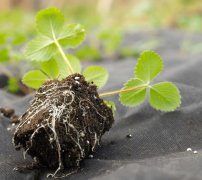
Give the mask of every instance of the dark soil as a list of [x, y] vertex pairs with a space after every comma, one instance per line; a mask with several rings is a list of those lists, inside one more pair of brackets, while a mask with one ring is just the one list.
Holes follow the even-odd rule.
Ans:
[[100, 99], [95, 85], [87, 83], [82, 75], [78, 74], [74, 74], [61, 81], [53, 80], [47, 82], [36, 92], [35, 96], [30, 105], [29, 109], [19, 118], [20, 122], [14, 135], [13, 142], [17, 150], [18, 149], [23, 148], [27, 154], [32, 155], [30, 156], [47, 168], [56, 170], [54, 174], [51, 174], [53, 177], [60, 171], [68, 167], [79, 167], [81, 160], [91, 155], [95, 151], [99, 144], [103, 134], [110, 129], [114, 121], [112, 110], [104, 104], [104, 100]]
[[12, 124], [15, 123], [13, 124], [18, 124], [19, 122], [19, 117], [15, 114], [15, 110], [11, 108], [0, 108], [0, 113], [5, 117], [10, 118]]
[[0, 108], [0, 113], [2, 113], [5, 117], [12, 118], [10, 117], [14, 116], [15, 110], [14, 109], [6, 108]]

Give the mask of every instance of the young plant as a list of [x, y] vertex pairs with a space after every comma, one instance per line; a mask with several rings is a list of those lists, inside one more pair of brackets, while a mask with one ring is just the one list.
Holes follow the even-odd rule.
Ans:
[[174, 111], [180, 104], [180, 95], [179, 91], [175, 85], [169, 82], [163, 82], [151, 85], [152, 80], [163, 70], [163, 64], [160, 56], [151, 51], [146, 51], [141, 54], [134, 71], [135, 77], [127, 81], [123, 88], [120, 90], [98, 94], [97, 87], [102, 87], [107, 81], [109, 75], [105, 68], [97, 66], [90, 66], [83, 71], [83, 75], [81, 74], [81, 65], [77, 58], [72, 55], [65, 53], [64, 48], [72, 48], [77, 46], [84, 40], [85, 32], [82, 26], [73, 24], [64, 26], [64, 18], [61, 12], [55, 8], [50, 8], [39, 12], [36, 19], [37, 27], [39, 34], [37, 38], [30, 42], [26, 50], [27, 57], [32, 60], [38, 61], [42, 64], [40, 70], [29, 71], [23, 78], [23, 82], [30, 87], [37, 89], [35, 96], [28, 109], [20, 118], [20, 123], [17, 128], [13, 138], [14, 145], [17, 149], [22, 148], [29, 154], [42, 164], [50, 168], [56, 168], [56, 170], [51, 176], [56, 178], [58, 173], [66, 167], [73, 166], [79, 167], [81, 160], [93, 153], [98, 146], [103, 134], [110, 129], [114, 121], [112, 111], [116, 110], [113, 102], [103, 101], [102, 97], [120, 94], [120, 100], [124, 106], [135, 106], [143, 102], [146, 98], [146, 92], [149, 91], [149, 101], [151, 106], [158, 110], [167, 111]]
[[173, 111], [178, 107], [180, 106], [181, 102], [181, 98], [180, 93], [178, 89], [173, 83], [169, 82], [160, 82], [156, 84], [152, 85], [151, 84], [151, 83], [160, 73], [163, 69], [163, 62], [160, 56], [154, 52], [152, 51], [144, 51], [140, 56], [138, 60], [135, 68], [134, 71], [135, 78], [129, 79], [121, 90], [114, 91], [101, 94], [100, 93], [100, 97], [108, 96], [116, 94], [119, 94], [120, 96], [119, 100], [121, 101], [123, 105], [128, 106], [136, 106], [145, 101], [146, 97], [147, 91], [149, 91], [149, 102], [152, 107], [157, 110], [166, 111]]

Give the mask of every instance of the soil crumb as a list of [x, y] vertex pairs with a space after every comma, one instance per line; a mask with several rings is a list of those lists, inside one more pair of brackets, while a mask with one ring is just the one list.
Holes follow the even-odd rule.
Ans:
[[19, 122], [19, 117], [15, 114], [15, 110], [11, 108], [0, 108], [0, 113], [5, 117], [9, 118], [11, 120], [11, 124], [18, 124]]
[[85, 81], [84, 77], [79, 74], [74, 74], [61, 81], [57, 80], [52, 80], [45, 83], [36, 93], [34, 98], [31, 102], [29, 109], [18, 119], [20, 121], [13, 138], [13, 142], [17, 150], [24, 148], [24, 155], [29, 154], [32, 158], [37, 159], [38, 162], [46, 167], [56, 171], [50, 176], [55, 177], [60, 172], [66, 168], [71, 167], [79, 167], [82, 160], [89, 157], [96, 149], [99, 145], [102, 135], [111, 128], [114, 121], [112, 110], [106, 106], [103, 100], [99, 98], [96, 86]]

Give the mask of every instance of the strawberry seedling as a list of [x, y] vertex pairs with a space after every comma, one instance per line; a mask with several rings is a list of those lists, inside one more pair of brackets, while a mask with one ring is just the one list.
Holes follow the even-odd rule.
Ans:
[[79, 167], [81, 162], [84, 158], [91, 157], [93, 153], [99, 145], [102, 135], [107, 131], [109, 131], [114, 121], [113, 114], [115, 107], [114, 103], [105, 101], [101, 98], [119, 93], [122, 104], [126, 106], [135, 106], [145, 101], [147, 92], [149, 96], [149, 102], [152, 107], [158, 110], [167, 111], [173, 111], [180, 106], [180, 93], [177, 87], [173, 84], [169, 82], [162, 82], [151, 85], [152, 80], [163, 70], [163, 64], [160, 56], [152, 51], [146, 51], [141, 54], [134, 71], [134, 78], [128, 80], [122, 89], [115, 91], [99, 94], [97, 89], [105, 85], [109, 76], [107, 70], [98, 66], [91, 66], [87, 68], [82, 72], [80, 63], [78, 59], [72, 55], [66, 53], [63, 49], [74, 48], [84, 40], [85, 34], [84, 28], [80, 25], [76, 24], [64, 25], [64, 18], [61, 12], [55, 8], [50, 8], [39, 12], [36, 18], [37, 28], [39, 35], [28, 44], [26, 51], [27, 58], [34, 61], [39, 61], [41, 64], [40, 69], [29, 72], [23, 77], [23, 82], [30, 87], [37, 89], [36, 93], [27, 111], [19, 118], [20, 122], [13, 137], [13, 143], [17, 149], [24, 148], [24, 155], [29, 154], [38, 162], [42, 165], [55, 170], [55, 172], [49, 176], [57, 177], [58, 173], [68, 167]]

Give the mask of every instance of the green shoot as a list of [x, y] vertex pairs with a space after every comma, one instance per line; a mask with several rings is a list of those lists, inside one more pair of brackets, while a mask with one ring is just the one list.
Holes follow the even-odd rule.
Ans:
[[[85, 35], [85, 31], [83, 27], [81, 25], [77, 24], [72, 24], [65, 26], [64, 25], [64, 17], [63, 15], [58, 9], [54, 8], [50, 8], [41, 11], [37, 14], [36, 19], [37, 29], [39, 33], [38, 37], [37, 37], [29, 43], [26, 49], [25, 54], [28, 59], [41, 62], [48, 61], [51, 59], [56, 59], [56, 57], [60, 56], [59, 61], [58, 63], [58, 57], [56, 61], [61, 75], [61, 76], [65, 76], [60, 72], [64, 72], [64, 67], [66, 67], [66, 71], [70, 74], [76, 73], [75, 72], [75, 71], [70, 61], [71, 61], [65, 53], [63, 49], [64, 48], [73, 48], [79, 45], [84, 39]], [[61, 58], [63, 61], [63, 66], [61, 66]]]
[[[77, 25], [71, 24], [64, 27], [64, 16], [57, 8], [50, 8], [45, 10], [40, 11], [36, 17], [37, 27], [39, 34], [37, 38], [30, 42], [26, 50], [27, 57], [32, 60], [39, 61], [41, 65], [40, 70], [36, 70], [29, 72], [24, 76], [23, 81], [25, 84], [35, 89], [37, 89], [45, 82], [52, 79], [63, 79], [74, 73], [81, 73], [81, 65], [79, 60], [74, 56], [69, 54], [65, 54], [64, 48], [77, 47], [84, 39], [85, 31], [81, 25]], [[181, 97], [178, 88], [173, 84], [169, 82], [162, 82], [152, 85], [152, 81], [160, 74], [163, 68], [163, 61], [159, 55], [152, 51], [146, 51], [141, 54], [134, 71], [134, 78], [128, 80], [122, 89], [116, 91], [108, 92], [100, 94], [100, 97], [110, 96], [115, 94], [119, 94], [121, 103], [126, 106], [136, 106], [145, 101], [148, 92], [150, 106], [158, 110], [165, 111], [173, 111], [181, 105]], [[108, 79], [109, 75], [106, 69], [98, 66], [91, 66], [86, 68], [83, 72], [85, 79], [90, 83], [94, 83], [97, 87], [101, 87], [105, 85]], [[113, 102], [105, 101], [105, 103], [115, 111], [115, 105]]]
[[[74, 73], [81, 73], [81, 68], [80, 61], [74, 56], [69, 54], [65, 54], [64, 48], [74, 48], [78, 46], [84, 39], [85, 35], [85, 30], [81, 25], [77, 24], [70, 24], [66, 26], [64, 24], [64, 17], [62, 13], [58, 9], [54, 8], [51, 8], [40, 11], [37, 15], [36, 18], [36, 24], [39, 35], [33, 40], [29, 43], [26, 49], [25, 54], [27, 58], [33, 61], [39, 61], [41, 65], [41, 69], [39, 70], [29, 72], [24, 76], [23, 81], [26, 85], [37, 90], [45, 81], [53, 79], [57, 79], [61, 80]], [[97, 72], [102, 73], [97, 76], [88, 77], [96, 71], [92, 68], [87, 68], [84, 72], [89, 80], [94, 82], [97, 86], [102, 86], [107, 80], [108, 75], [106, 70], [102, 68], [97, 67]], [[106, 76], [102, 79], [101, 75]]]
[[152, 51], [146, 51], [141, 54], [134, 71], [135, 78], [130, 79], [124, 86], [123, 89], [106, 93], [100, 94], [100, 97], [108, 96], [116, 94], [120, 94], [120, 100], [124, 106], [135, 106], [140, 104], [145, 101], [146, 97], [146, 92], [149, 91], [149, 102], [152, 107], [158, 110], [165, 111], [173, 111], [180, 106], [181, 102], [181, 98], [180, 93], [178, 89], [173, 83], [169, 82], [163, 82], [152, 85], [151, 84], [151, 83], [158, 75], [162, 70], [163, 68], [163, 63], [161, 57], [157, 54]]

